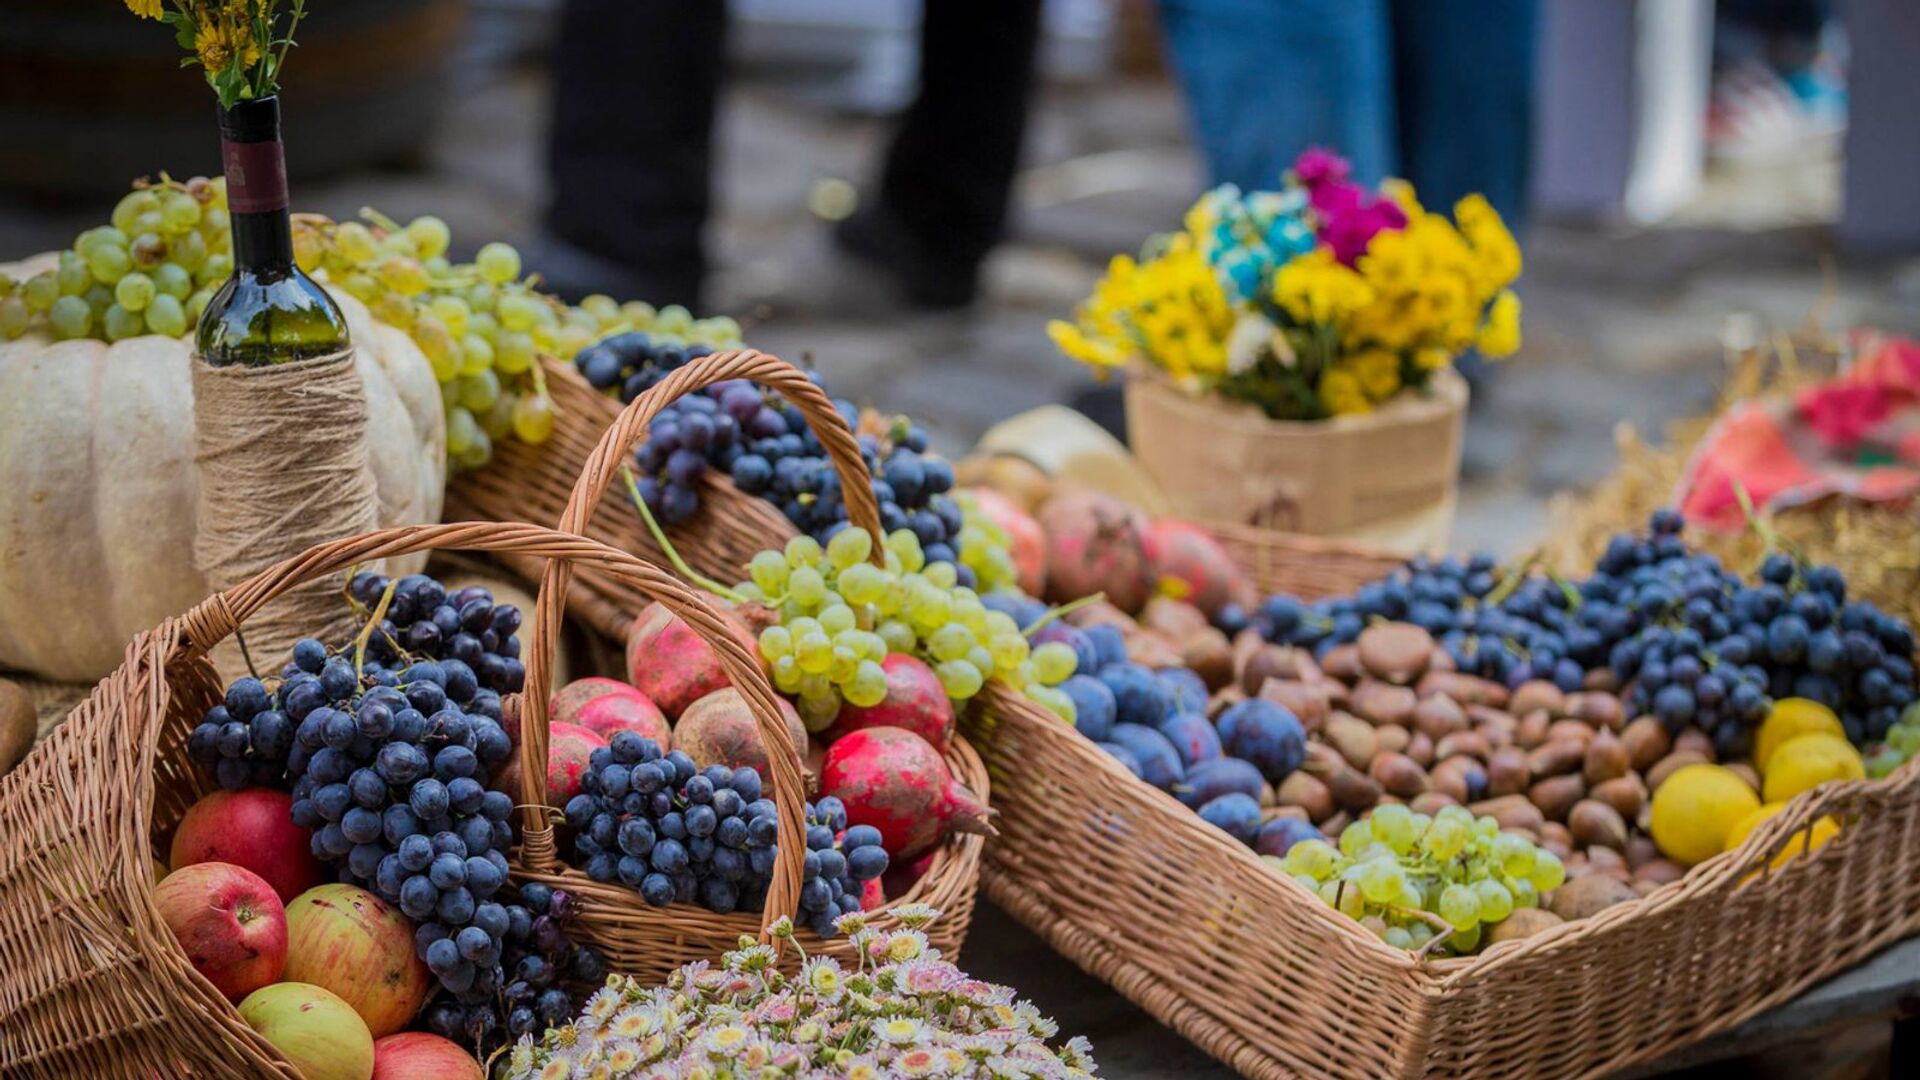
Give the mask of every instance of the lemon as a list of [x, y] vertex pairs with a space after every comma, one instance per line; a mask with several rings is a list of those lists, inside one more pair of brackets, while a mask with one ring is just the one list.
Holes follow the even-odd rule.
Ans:
[[[1820, 847], [1839, 832], [1839, 822], [1831, 816], [1824, 816], [1813, 823], [1811, 829], [1797, 833], [1771, 860], [1772, 868], [1779, 869], [1795, 856]], [[1738, 848], [1759, 826], [1785, 808], [1786, 802], [1772, 802], [1763, 805], [1740, 819], [1729, 833], [1725, 846], [1728, 851]]]
[[1738, 820], [1729, 832], [1724, 845], [1727, 850], [1738, 848], [1754, 830], [1767, 820], [1785, 808], [1785, 802], [1763, 804]]
[[1777, 746], [1764, 772], [1763, 792], [1768, 802], [1785, 802], [1800, 793], [1827, 781], [1865, 778], [1865, 770], [1861, 755], [1842, 737], [1820, 733], [1796, 735]]
[[1834, 712], [1825, 705], [1807, 698], [1783, 698], [1774, 704], [1756, 736], [1753, 751], [1753, 765], [1764, 773], [1773, 751], [1787, 741], [1802, 734], [1821, 733], [1845, 738], [1844, 729]]
[[1694, 865], [1722, 851], [1733, 828], [1761, 805], [1751, 787], [1737, 774], [1719, 765], [1693, 764], [1677, 770], [1654, 793], [1651, 810], [1651, 831], [1658, 850], [1669, 858], [1684, 865]]

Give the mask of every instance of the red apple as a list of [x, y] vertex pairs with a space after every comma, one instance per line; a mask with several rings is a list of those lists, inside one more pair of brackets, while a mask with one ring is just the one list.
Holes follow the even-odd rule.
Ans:
[[288, 927], [285, 910], [271, 886], [257, 874], [241, 866], [220, 862], [203, 862], [187, 866], [167, 876], [154, 889], [155, 907], [181, 946], [195, 970], [208, 979], [230, 1002], [237, 1002], [255, 990], [281, 980], [287, 959]]
[[347, 1002], [361, 1017], [373, 1036], [380, 1037], [404, 1028], [423, 1003], [432, 983], [428, 969], [416, 954], [413, 925], [399, 910], [368, 891], [348, 884], [327, 884], [305, 891], [286, 906], [286, 980], [320, 986]]
[[291, 820], [291, 795], [267, 788], [249, 788], [234, 792], [216, 790], [189, 808], [174, 835], [168, 862], [176, 870], [191, 864], [216, 861], [246, 867], [268, 882], [283, 903], [326, 879], [325, 869], [312, 853], [310, 834]]
[[593, 699], [577, 710], [575, 723], [609, 740], [618, 731], [629, 730], [658, 744], [664, 751], [671, 738], [669, 725], [662, 711], [640, 691], [630, 689], [628, 694], [608, 694]]
[[485, 1080], [484, 1072], [474, 1057], [455, 1043], [438, 1036], [421, 1032], [404, 1032], [377, 1039], [374, 1044], [374, 1066], [371, 1080]]

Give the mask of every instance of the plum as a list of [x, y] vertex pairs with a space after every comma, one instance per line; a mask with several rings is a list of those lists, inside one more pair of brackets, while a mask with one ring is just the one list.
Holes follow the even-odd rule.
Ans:
[[1115, 724], [1110, 735], [1111, 741], [1129, 749], [1139, 761], [1142, 778], [1155, 787], [1168, 790], [1184, 779], [1184, 768], [1179, 755], [1171, 741], [1154, 728], [1125, 722]]
[[1306, 738], [1304, 728], [1291, 711], [1276, 703], [1262, 698], [1253, 698], [1236, 703], [1221, 714], [1217, 726], [1223, 748], [1228, 754], [1248, 760], [1258, 767], [1268, 780], [1277, 784], [1301, 765], [1305, 757]]

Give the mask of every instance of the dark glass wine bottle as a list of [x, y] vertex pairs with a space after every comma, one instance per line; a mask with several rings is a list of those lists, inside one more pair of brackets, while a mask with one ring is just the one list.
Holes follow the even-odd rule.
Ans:
[[278, 98], [270, 97], [238, 103], [219, 112], [222, 154], [232, 235], [234, 274], [207, 305], [197, 327], [197, 351], [214, 366], [263, 366], [333, 354], [349, 346], [349, 333], [343, 314], [324, 290], [295, 265]]

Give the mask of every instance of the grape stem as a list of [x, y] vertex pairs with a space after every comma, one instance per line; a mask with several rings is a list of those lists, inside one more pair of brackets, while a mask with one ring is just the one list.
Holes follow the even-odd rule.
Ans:
[[652, 536], [678, 572], [684, 577], [715, 595], [736, 604], [746, 603], [747, 597], [695, 571], [684, 561], [653, 516], [640, 494], [631, 466], [623, 463], [622, 475], [630, 497]]
[[367, 645], [375, 628], [383, 621], [397, 587], [398, 579], [390, 579], [369, 618], [355, 639], [355, 653], [354, 666], [356, 681], [361, 677]]
[[[351, 583], [358, 571], [360, 564], [356, 563], [348, 567], [342, 579], [342, 594], [350, 611], [358, 616], [367, 617], [372, 613], [351, 593]], [[393, 637], [382, 630], [382, 636], [400, 657], [411, 659], [411, 654]], [[374, 618], [373, 623], [378, 626], [382, 618]]]
[[1024, 637], [1029, 637], [1050, 622], [1092, 604], [1104, 601], [1105, 597], [1104, 592], [1098, 592], [1050, 609], [1020, 631]]
[[1536, 549], [1507, 573], [1496, 587], [1482, 601], [1483, 606], [1497, 606], [1511, 595], [1525, 579], [1526, 575], [1541, 560], [1541, 553]]

